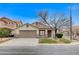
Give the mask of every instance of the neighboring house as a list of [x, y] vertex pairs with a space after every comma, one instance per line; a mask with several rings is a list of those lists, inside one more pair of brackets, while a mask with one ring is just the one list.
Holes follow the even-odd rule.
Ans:
[[[73, 24], [72, 29], [72, 35], [73, 39], [79, 39], [79, 25], [74, 26]], [[70, 35], [70, 29], [67, 29], [63, 31], [65, 37], [69, 37]]]
[[72, 31], [73, 29], [73, 39], [78, 39], [79, 41], [79, 25], [75, 25], [77, 26], [73, 26]]
[[73, 33], [77, 35], [79, 35], [79, 25], [75, 25], [77, 26], [73, 26]]
[[[79, 35], [79, 25], [75, 25], [77, 26], [72, 26], [72, 34], [75, 35], [73, 34], [78, 35]], [[70, 33], [70, 29], [66, 29], [64, 32]]]
[[15, 29], [12, 33], [17, 37], [53, 37], [53, 30], [48, 26], [46, 26], [46, 25], [39, 22], [34, 22], [36, 23], [29, 24], [25, 24], [20, 27]]
[[5, 17], [1, 17], [3, 18], [0, 18], [0, 28], [5, 28], [14, 29], [22, 25], [22, 22], [20, 21], [15, 21]]

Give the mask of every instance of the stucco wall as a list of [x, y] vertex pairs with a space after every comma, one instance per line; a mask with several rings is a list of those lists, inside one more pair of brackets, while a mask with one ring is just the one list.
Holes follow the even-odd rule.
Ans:
[[0, 28], [5, 27], [6, 27], [5, 23], [1, 21], [0, 22]]
[[37, 36], [39, 33], [39, 32], [38, 28], [34, 27], [29, 25], [29, 26], [24, 25], [24, 26], [21, 27], [16, 29], [13, 31], [12, 30], [12, 34], [20, 34], [19, 31], [20, 30], [36, 30], [37, 32]]

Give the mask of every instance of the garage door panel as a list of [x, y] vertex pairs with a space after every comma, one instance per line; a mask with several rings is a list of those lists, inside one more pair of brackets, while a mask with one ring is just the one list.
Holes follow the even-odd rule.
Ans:
[[26, 38], [31, 37], [29, 38], [33, 37], [33, 38], [37, 36], [36, 34], [36, 30], [20, 30], [20, 37], [28, 37]]

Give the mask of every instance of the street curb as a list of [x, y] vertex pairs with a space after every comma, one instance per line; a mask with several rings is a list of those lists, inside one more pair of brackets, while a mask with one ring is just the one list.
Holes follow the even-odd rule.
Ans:
[[68, 44], [38, 44], [41, 45], [51, 45], [49, 46], [54, 45], [79, 45], [79, 43], [72, 43]]

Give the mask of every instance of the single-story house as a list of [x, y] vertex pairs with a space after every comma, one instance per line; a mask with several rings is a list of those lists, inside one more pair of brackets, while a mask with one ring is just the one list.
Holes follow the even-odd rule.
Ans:
[[28, 37], [32, 38], [37, 37], [53, 37], [53, 31], [54, 33], [53, 29], [52, 29], [48, 26], [39, 22], [34, 22], [36, 23], [29, 24], [25, 24], [15, 29], [15, 30], [11, 33], [15, 35], [15, 37], [27, 37], [28, 39]]

